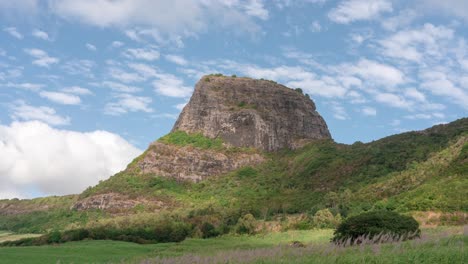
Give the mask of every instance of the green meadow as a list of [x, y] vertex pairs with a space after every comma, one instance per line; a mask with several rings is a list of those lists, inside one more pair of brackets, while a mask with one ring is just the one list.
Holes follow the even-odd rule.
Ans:
[[[332, 229], [293, 231], [254, 235], [227, 235], [215, 238], [205, 239], [187, 239], [179, 243], [166, 243], [142, 245], [128, 242], [110, 241], [88, 241], [72, 242], [56, 245], [21, 247], [0, 247], [1, 263], [154, 263], [305, 263], [463, 263], [468, 256], [465, 246], [468, 240], [466, 227], [444, 227], [433, 229], [423, 229], [422, 239], [378, 245], [366, 245], [347, 247], [338, 247], [329, 242], [333, 233]], [[300, 241], [304, 246], [293, 246], [292, 241]]]

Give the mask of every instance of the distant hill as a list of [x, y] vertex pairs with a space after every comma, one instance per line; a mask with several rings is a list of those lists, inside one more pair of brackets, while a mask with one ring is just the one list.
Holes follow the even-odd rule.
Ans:
[[446, 220], [458, 223], [466, 222], [468, 179], [468, 117], [447, 124], [435, 126], [426, 130], [405, 133], [384, 138], [370, 143], [338, 144], [331, 139], [325, 122], [316, 111], [314, 102], [300, 92], [269, 81], [211, 75], [203, 77], [197, 86], [193, 97], [182, 113], [172, 132], [151, 144], [147, 151], [137, 158], [123, 171], [77, 195], [41, 198], [29, 200], [0, 200], [0, 229], [24, 232], [41, 232], [55, 228], [68, 229], [82, 226], [115, 224], [125, 220], [128, 225], [138, 225], [153, 217], [169, 216], [198, 225], [206, 220], [217, 225], [233, 225], [240, 216], [251, 213], [258, 219], [271, 219], [278, 215], [299, 214], [312, 214], [327, 207], [333, 214], [343, 217], [374, 209], [383, 209], [414, 213], [428, 212], [442, 216], [453, 212], [457, 219]]

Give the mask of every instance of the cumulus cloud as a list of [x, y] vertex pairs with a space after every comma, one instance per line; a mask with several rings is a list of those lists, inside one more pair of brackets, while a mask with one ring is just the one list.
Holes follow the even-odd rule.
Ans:
[[444, 41], [452, 39], [454, 35], [454, 31], [452, 29], [442, 26], [435, 26], [429, 23], [418, 29], [402, 30], [379, 41], [384, 55], [394, 58], [420, 63], [425, 59], [429, 57], [436, 58], [443, 58], [446, 48], [441, 45]]
[[340, 65], [335, 69], [342, 74], [349, 75], [353, 75], [363, 79], [369, 83], [374, 85], [387, 87], [390, 89], [401, 84], [405, 82], [405, 76], [403, 72], [396, 68], [390, 65], [366, 59], [361, 59], [355, 64], [344, 64]]
[[52, 64], [55, 64], [59, 62], [59, 59], [54, 57], [50, 57], [45, 51], [38, 49], [25, 49], [24, 51], [35, 59], [32, 63], [39, 66], [44, 67], [48, 67]]
[[56, 103], [67, 105], [78, 105], [82, 102], [79, 96], [71, 94], [60, 92], [45, 91], [41, 91], [39, 94], [40, 96], [49, 100]]
[[6, 32], [12, 36], [18, 39], [23, 39], [23, 35], [14, 27], [6, 27], [8, 28], [4, 28], [5, 33]]
[[[235, 31], [239, 30], [252, 33], [259, 31], [259, 26], [255, 23], [254, 18], [265, 20], [268, 16], [268, 10], [264, 9], [263, 1], [257, 0], [224, 1], [210, 0], [201, 1], [193, 0], [154, 1], [150, 0], [123, 0], [119, 1], [107, 0], [83, 0], [79, 1], [71, 0], [51, 0], [48, 5], [51, 11], [64, 19], [101, 27], [113, 27], [131, 30], [134, 40], [144, 35], [150, 36], [159, 42], [167, 42], [167, 40], [180, 41], [180, 37], [192, 36], [204, 31], [210, 26], [217, 26], [229, 28]], [[134, 31], [135, 27], [141, 29]]]
[[145, 78], [137, 73], [124, 71], [123, 69], [113, 67], [109, 69], [109, 75], [113, 78], [122, 82], [127, 83], [140, 82], [145, 80]]
[[141, 91], [142, 89], [137, 87], [124, 84], [110, 81], [104, 81], [103, 83], [102, 81], [102, 86], [107, 87], [114, 91], [124, 93], [132, 93]]
[[189, 97], [192, 93], [193, 87], [185, 86], [183, 80], [178, 78], [175, 75], [162, 73], [157, 75], [157, 80], [153, 81], [153, 87], [157, 93], [165, 96], [174, 97]]
[[376, 101], [387, 105], [392, 107], [406, 109], [410, 109], [413, 105], [413, 103], [400, 96], [396, 94], [388, 93], [380, 93], [375, 96]]
[[465, 109], [468, 109], [468, 89], [464, 89], [455, 84], [446, 73], [435, 70], [428, 70], [420, 72], [420, 77], [423, 81], [421, 87], [435, 95], [440, 96], [446, 97], [452, 101], [459, 105]]
[[383, 13], [388, 12], [392, 12], [393, 10], [391, 1], [387, 0], [345, 0], [340, 3], [337, 7], [331, 10], [328, 14], [329, 19], [336, 23], [345, 24], [360, 20], [369, 20], [377, 18]]
[[55, 126], [66, 125], [70, 124], [70, 117], [66, 116], [65, 117], [58, 114], [53, 108], [45, 106], [35, 106], [29, 105], [23, 101], [20, 100], [15, 102], [10, 108], [11, 112], [11, 118], [14, 120], [20, 120], [25, 121], [38, 120]]
[[34, 31], [33, 29], [32, 35], [37, 38], [45, 40], [50, 40], [49, 36], [47, 32], [41, 30], [35, 29]]
[[78, 86], [70, 86], [72, 87], [67, 87], [61, 90], [64, 92], [72, 94], [81, 95], [91, 95], [93, 94], [89, 89]]
[[125, 45], [123, 42], [119, 41], [114, 41], [111, 43], [111, 47], [116, 48], [123, 47], [121, 46]]
[[181, 56], [179, 55], [169, 54], [165, 56], [165, 59], [178, 65], [184, 66], [188, 64], [187, 60]]
[[151, 98], [147, 97], [140, 96], [136, 96], [131, 94], [119, 94], [114, 97], [118, 100], [115, 102], [108, 103], [105, 108], [105, 113], [109, 115], [119, 115], [124, 114], [130, 112], [143, 112], [150, 113], [154, 111], [149, 105], [151, 104], [152, 100]]
[[160, 54], [157, 50], [149, 48], [131, 48], [126, 50], [123, 54], [125, 57], [150, 61], [153, 61], [159, 59], [160, 55]]
[[257, 17], [263, 20], [267, 20], [269, 16], [269, 14], [268, 10], [264, 7], [263, 2], [262, 0], [248, 0], [244, 7], [246, 11], [247, 14], [254, 17]]
[[97, 49], [95, 45], [88, 43], [85, 44], [85, 45], [88, 50], [92, 51], [96, 51]]
[[5, 85], [8, 87], [10, 87], [22, 89], [34, 91], [37, 91], [41, 89], [41, 88], [45, 86], [43, 84], [29, 83], [14, 83], [10, 82]]
[[377, 114], [377, 110], [375, 108], [371, 107], [365, 107], [362, 109], [362, 113], [367, 116], [376, 116]]
[[15, 122], [8, 126], [0, 125], [0, 179], [0, 198], [28, 197], [32, 191], [41, 195], [61, 195], [81, 192], [88, 186], [94, 185], [121, 170], [134, 158], [142, 152], [119, 136], [106, 131], [80, 132], [56, 129], [42, 122], [36, 121], [30, 122]]
[[88, 77], [92, 77], [94, 76], [92, 71], [96, 64], [96, 63], [90, 60], [71, 60], [63, 64], [61, 68], [68, 74], [75, 75], [80, 75]]

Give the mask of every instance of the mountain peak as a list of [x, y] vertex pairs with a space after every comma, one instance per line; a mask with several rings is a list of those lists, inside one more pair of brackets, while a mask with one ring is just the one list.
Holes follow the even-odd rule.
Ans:
[[238, 77], [230, 77], [219, 75], [206, 75], [196, 85], [195, 90], [189, 102], [185, 107], [174, 126], [172, 131], [183, 131], [189, 133], [200, 133], [209, 138], [221, 138], [225, 143], [238, 147], [251, 147], [268, 151], [274, 151], [284, 148], [296, 148], [303, 140], [320, 139], [331, 139], [330, 133], [324, 120], [316, 110], [314, 102], [299, 89], [294, 90], [272, 81]]

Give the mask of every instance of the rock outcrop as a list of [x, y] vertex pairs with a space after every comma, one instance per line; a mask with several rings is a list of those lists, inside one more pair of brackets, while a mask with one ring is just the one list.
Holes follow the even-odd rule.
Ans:
[[97, 209], [114, 212], [119, 212], [123, 210], [127, 210], [135, 208], [137, 205], [150, 206], [153, 211], [157, 211], [165, 207], [162, 201], [148, 200], [142, 198], [132, 199], [125, 195], [117, 193], [105, 193], [91, 196], [78, 201], [70, 208], [72, 209], [80, 211], [93, 209]]
[[153, 142], [149, 148], [138, 162], [137, 165], [141, 173], [152, 173], [159, 176], [169, 177], [186, 180], [198, 181], [211, 176], [221, 175], [242, 167], [255, 165], [264, 161], [263, 156], [257, 153], [253, 153], [238, 151], [230, 151], [226, 148], [224, 151], [196, 148], [192, 146], [181, 146], [166, 144], [159, 142]]
[[189, 102], [184, 108], [172, 131], [180, 130], [189, 133], [201, 133], [210, 138], [221, 138], [225, 142], [238, 147], [252, 147], [267, 151], [274, 151], [284, 148], [295, 148], [297, 142], [309, 139], [331, 139], [330, 133], [325, 122], [316, 110], [314, 102], [302, 93], [271, 81], [246, 78], [218, 76], [209, 75], [202, 78], [197, 84], [194, 92]]

